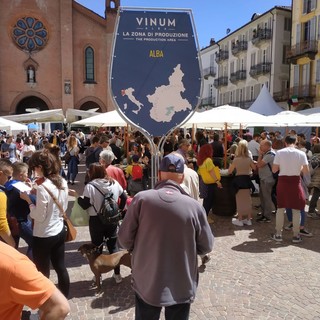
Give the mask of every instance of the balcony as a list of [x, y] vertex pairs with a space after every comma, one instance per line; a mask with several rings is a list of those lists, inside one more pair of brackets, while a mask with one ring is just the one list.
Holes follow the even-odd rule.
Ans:
[[235, 101], [231, 103], [229, 103], [233, 106], [240, 107], [238, 108], [245, 109], [249, 109], [252, 104], [255, 101], [250, 100], [247, 100], [243, 101]]
[[203, 71], [203, 75], [206, 80], [210, 77], [215, 77], [216, 75], [216, 68], [212, 66], [211, 66], [207, 68], [204, 68]]
[[314, 40], [306, 40], [291, 47], [287, 52], [286, 57], [289, 61], [289, 62], [293, 64], [297, 64], [297, 60], [300, 58], [307, 57], [311, 60], [315, 60], [315, 57], [318, 52], [318, 41]]
[[316, 96], [316, 85], [302, 85], [300, 86], [295, 86], [290, 88], [290, 96], [297, 96], [299, 100], [303, 99], [303, 101], [312, 101]]
[[288, 89], [283, 89], [280, 91], [274, 92], [273, 94], [273, 98], [276, 102], [280, 102], [287, 101], [289, 98], [289, 89], [287, 88]]
[[218, 63], [222, 63], [220, 62], [227, 60], [229, 57], [229, 52], [226, 50], [219, 50], [221, 51], [217, 52], [216, 53], [215, 61]]
[[232, 53], [234, 56], [238, 56], [241, 52], [247, 51], [248, 46], [248, 42], [246, 41], [236, 41], [236, 43], [232, 44], [232, 50], [231, 48]]
[[216, 101], [215, 97], [211, 97], [213, 96], [209, 97], [203, 98], [202, 97], [200, 106], [201, 108], [206, 107], [211, 107], [211, 108], [215, 106]]
[[247, 78], [246, 74], [246, 70], [239, 70], [235, 72], [230, 74], [230, 82], [234, 84], [238, 82], [239, 81], [245, 80]]
[[262, 63], [255, 65], [251, 66], [249, 73], [251, 77], [255, 78], [261, 75], [263, 75], [269, 73], [270, 73], [271, 69], [271, 62], [264, 62], [266, 63]]
[[253, 32], [253, 36], [251, 40], [253, 45], [258, 46], [265, 42], [266, 41], [270, 40], [272, 37], [272, 33], [271, 29], [267, 28], [262, 29], [258, 28], [256, 31], [256, 28]]
[[215, 88], [219, 88], [223, 86], [227, 86], [228, 84], [228, 77], [220, 77], [214, 80], [214, 86]]

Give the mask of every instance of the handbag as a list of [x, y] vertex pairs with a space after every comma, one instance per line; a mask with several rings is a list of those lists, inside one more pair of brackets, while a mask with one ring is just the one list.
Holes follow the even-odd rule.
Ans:
[[74, 226], [88, 226], [89, 224], [89, 216], [86, 210], [85, 210], [81, 207], [76, 199], [74, 202], [71, 212], [70, 217], [70, 219]]
[[52, 193], [47, 187], [42, 184], [42, 185], [44, 188], [52, 198], [55, 203], [58, 207], [63, 217], [64, 221], [64, 225], [66, 233], [65, 241], [68, 242], [75, 240], [77, 235], [77, 231], [75, 227], [73, 225], [70, 219], [69, 219], [62, 206], [57, 200]]
[[67, 150], [62, 159], [64, 160], [67, 165], [70, 161], [71, 157], [71, 155], [69, 151], [68, 151]]

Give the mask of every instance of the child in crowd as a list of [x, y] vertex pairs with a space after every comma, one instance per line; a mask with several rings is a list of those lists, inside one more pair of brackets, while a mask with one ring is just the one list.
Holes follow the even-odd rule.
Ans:
[[128, 192], [130, 196], [133, 196], [139, 192], [143, 190], [144, 190], [142, 181], [143, 179], [143, 169], [141, 165], [139, 163], [139, 156], [137, 155], [133, 155], [131, 159], [132, 160], [132, 164], [128, 165], [126, 169], [126, 177], [128, 180]]
[[[13, 165], [13, 170], [12, 179], [7, 181], [5, 185], [5, 192], [7, 196], [7, 210], [9, 217], [16, 219], [19, 226], [19, 233], [13, 236], [16, 244], [17, 249], [19, 245], [19, 241], [20, 237], [28, 244], [27, 255], [32, 261], [32, 243], [33, 239], [32, 224], [31, 220], [29, 217], [30, 210], [27, 202], [20, 198], [20, 193], [19, 189], [15, 187], [15, 183], [22, 182], [30, 185], [31, 188], [30, 180], [28, 176], [28, 164], [21, 162], [15, 162]], [[35, 202], [35, 196], [29, 195], [32, 197], [32, 201]]]

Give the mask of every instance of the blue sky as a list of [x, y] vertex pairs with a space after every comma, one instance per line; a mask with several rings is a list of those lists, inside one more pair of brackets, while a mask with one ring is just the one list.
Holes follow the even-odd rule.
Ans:
[[[148, 8], [152, 7], [171, 8], [187, 8], [192, 10], [200, 48], [208, 46], [211, 38], [213, 38], [217, 41], [224, 37], [228, 28], [233, 31], [250, 21], [251, 18], [254, 13], [264, 13], [276, 5], [283, 6], [291, 6], [291, 0], [209, 0], [125, 0], [121, 0], [121, 6], [128, 7], [143, 7]], [[104, 16], [104, 10], [105, 0], [75, 0], [79, 3], [102, 16]]]

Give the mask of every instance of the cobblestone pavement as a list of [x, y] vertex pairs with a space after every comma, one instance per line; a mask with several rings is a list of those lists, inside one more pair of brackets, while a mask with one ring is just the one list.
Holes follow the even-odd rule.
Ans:
[[[320, 319], [320, 277], [319, 266], [320, 256], [319, 252], [320, 220], [306, 219], [307, 229], [315, 235], [311, 238], [303, 238], [303, 243], [295, 244], [291, 242], [292, 235], [290, 231], [283, 231], [284, 241], [279, 244], [270, 239], [270, 233], [274, 231], [275, 216], [270, 223], [259, 223], [255, 222], [250, 226], [240, 228], [231, 224], [231, 217], [213, 215], [215, 222], [211, 225], [215, 238], [215, 243], [212, 258], [205, 267], [199, 267], [200, 279], [196, 299], [191, 308], [190, 320], [217, 319], [217, 320], [228, 319]], [[88, 227], [78, 227], [78, 236], [76, 241], [66, 245], [66, 259], [71, 281], [70, 298], [71, 313], [68, 319], [80, 320], [117, 319], [134, 319], [134, 295], [130, 285], [130, 270], [125, 267], [120, 268], [123, 279], [122, 283], [116, 284], [112, 276], [112, 272], [103, 275], [103, 295], [97, 297], [94, 290], [90, 288], [91, 280], [93, 275], [86, 261], [77, 251], [80, 245], [90, 241]], [[75, 187], [81, 192], [83, 188], [82, 178], [80, 173], [80, 181]], [[52, 270], [51, 278], [56, 283], [56, 276]], [[253, 197], [253, 204], [259, 203], [258, 197]], [[72, 206], [72, 198], [68, 206]], [[255, 217], [257, 210], [253, 208]], [[162, 272], [170, 272], [169, 269]], [[165, 319], [162, 313], [161, 319]]]

